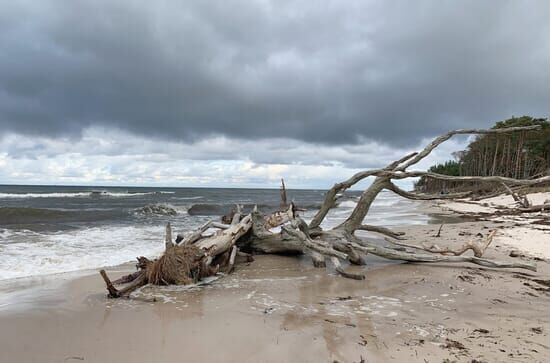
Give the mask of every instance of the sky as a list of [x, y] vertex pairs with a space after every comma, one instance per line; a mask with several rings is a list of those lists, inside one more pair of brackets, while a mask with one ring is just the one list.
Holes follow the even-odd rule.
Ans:
[[[0, 184], [37, 184], [232, 187], [277, 187], [282, 176], [291, 188], [326, 188], [360, 170], [380, 167], [422, 146], [435, 136], [455, 128], [486, 127], [512, 116], [548, 117], [550, 105], [550, 2], [544, 1], [259, 1], [140, 1], [68, 0], [14, 1], [0, 0]], [[455, 138], [445, 144], [415, 169], [452, 158], [451, 153], [466, 148], [467, 138]]]

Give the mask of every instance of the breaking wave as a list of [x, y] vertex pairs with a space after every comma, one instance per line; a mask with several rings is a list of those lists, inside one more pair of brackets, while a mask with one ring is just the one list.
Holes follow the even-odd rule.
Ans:
[[178, 210], [174, 207], [170, 205], [164, 204], [149, 204], [145, 206], [137, 209], [135, 211], [136, 214], [145, 215], [155, 215], [174, 216], [178, 214]]
[[56, 192], [52, 193], [0, 193], [0, 199], [14, 199], [37, 198], [80, 198], [103, 197], [131, 197], [148, 195], [167, 194], [173, 194], [176, 192], [170, 191], [137, 192], [113, 192], [101, 190], [96, 191], [76, 192], [70, 192], [60, 193]]
[[0, 249], [2, 253], [2, 263], [0, 267], [0, 280], [21, 277], [90, 269], [106, 266], [112, 266], [131, 261], [138, 256], [157, 257], [163, 250], [165, 246], [162, 242], [163, 226], [107, 226], [55, 233], [38, 233], [27, 230], [18, 230], [0, 229]]

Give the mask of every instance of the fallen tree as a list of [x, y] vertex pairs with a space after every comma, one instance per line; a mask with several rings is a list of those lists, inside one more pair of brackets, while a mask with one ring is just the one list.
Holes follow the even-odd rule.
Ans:
[[[343, 182], [337, 183], [326, 193], [324, 201], [309, 224], [299, 216], [293, 202], [285, 209], [264, 217], [256, 208], [246, 215], [239, 206], [222, 220], [226, 223], [209, 221], [196, 230], [183, 237], [179, 236], [174, 243], [170, 224], [166, 226], [165, 253], [155, 261], [139, 256], [137, 265], [140, 271], [111, 282], [104, 270], [100, 271], [111, 297], [126, 296], [134, 290], [148, 283], [157, 285], [188, 284], [221, 272], [229, 273], [234, 268], [238, 256], [245, 256], [248, 260], [253, 253], [308, 254], [316, 267], [325, 267], [327, 259], [333, 264], [337, 272], [346, 278], [365, 279], [365, 275], [346, 272], [340, 261], [346, 261], [358, 265], [365, 264], [365, 255], [371, 254], [388, 259], [420, 263], [470, 263], [493, 268], [519, 268], [536, 271], [536, 265], [525, 262], [504, 262], [481, 258], [493, 238], [494, 232], [482, 243], [470, 241], [457, 249], [442, 248], [436, 245], [403, 244], [397, 241], [402, 235], [386, 228], [362, 224], [373, 202], [381, 191], [388, 190], [408, 199], [423, 200], [462, 198], [469, 194], [430, 195], [406, 191], [395, 185], [392, 181], [413, 177], [424, 177], [444, 180], [498, 183], [507, 187], [541, 184], [550, 181], [550, 175], [528, 180], [494, 176], [451, 176], [422, 171], [406, 171], [411, 167], [421, 161], [443, 142], [458, 134], [498, 134], [537, 129], [538, 126], [486, 129], [454, 130], [435, 139], [421, 151], [409, 154], [383, 168], [359, 172]], [[354, 209], [344, 222], [333, 228], [324, 230], [321, 226], [329, 211], [335, 207], [339, 195], [367, 177], [374, 177], [373, 182], [362, 193]], [[363, 236], [357, 234], [358, 231], [372, 231], [392, 238], [385, 247]], [[211, 235], [205, 235], [206, 231], [213, 228], [218, 231]], [[470, 250], [474, 251], [474, 256], [463, 255]], [[280, 231], [272, 232], [273, 227], [281, 226]], [[115, 287], [118, 283], [126, 285], [120, 288]], [[282, 205], [286, 206], [286, 192]]]

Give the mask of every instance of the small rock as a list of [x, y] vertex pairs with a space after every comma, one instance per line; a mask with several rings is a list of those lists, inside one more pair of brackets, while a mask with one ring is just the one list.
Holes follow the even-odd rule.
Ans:
[[512, 251], [510, 251], [509, 256], [512, 257], [516, 258], [519, 257], [524, 257], [526, 256], [519, 251], [515, 250]]
[[477, 328], [479, 329], [475, 329], [474, 332], [477, 332], [483, 334], [488, 334], [489, 332], [489, 330], [482, 328]]
[[466, 350], [466, 347], [461, 343], [457, 341], [446, 338], [446, 343], [444, 346], [445, 348], [450, 349]]

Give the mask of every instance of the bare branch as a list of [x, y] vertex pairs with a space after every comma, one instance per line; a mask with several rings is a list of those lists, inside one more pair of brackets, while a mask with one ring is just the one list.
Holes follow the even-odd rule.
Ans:
[[396, 232], [384, 227], [371, 225], [364, 225], [364, 224], [357, 227], [357, 230], [361, 230], [379, 233], [396, 239], [403, 239], [402, 236], [406, 233], [402, 232]]
[[167, 250], [172, 247], [174, 246], [172, 239], [172, 231], [170, 223], [167, 223], [165, 229], [165, 249]]
[[440, 180], [459, 181], [468, 181], [504, 183], [515, 185], [534, 185], [546, 182], [550, 182], [550, 175], [545, 176], [535, 179], [516, 179], [507, 177], [495, 176], [453, 176], [440, 174], [431, 172], [415, 171], [402, 172], [402, 171], [397, 172], [391, 171], [378, 171], [372, 174], [381, 177], [386, 177], [392, 179], [403, 179], [413, 177], [421, 177], [423, 176]]
[[230, 274], [234, 269], [235, 260], [238, 250], [237, 246], [234, 245], [231, 250], [229, 257], [228, 266], [227, 264], [226, 270], [226, 274]]
[[389, 164], [386, 168], [369, 170], [357, 173], [345, 181], [335, 184], [326, 194], [324, 202], [315, 215], [309, 225], [310, 230], [318, 228], [326, 216], [329, 210], [334, 207], [336, 202], [338, 193], [343, 192], [362, 180], [370, 176], [375, 176], [377, 173], [385, 170], [390, 171], [395, 169], [401, 163], [417, 155], [417, 153], [413, 152], [396, 161]]
[[318, 240], [314, 241], [302, 231], [284, 226], [280, 228], [291, 236], [301, 241], [307, 249], [313, 250], [326, 256], [332, 256], [343, 259], [347, 259], [348, 258], [347, 254], [337, 251], [330, 247], [322, 245]]
[[459, 256], [466, 252], [466, 251], [471, 250], [474, 252], [474, 256], [481, 257], [492, 241], [496, 233], [496, 230], [492, 230], [488, 235], [484, 242], [479, 242], [472, 240], [465, 243], [457, 249], [452, 249], [447, 247], [443, 248], [435, 244], [429, 245], [423, 244], [422, 246], [412, 245], [386, 239], [389, 242], [400, 246], [423, 250], [429, 252], [433, 253], [437, 253], [445, 255], [452, 255]]
[[526, 196], [521, 197], [509, 187], [505, 183], [501, 183], [504, 187], [506, 190], [521, 207], [526, 208], [527, 208], [531, 206], [530, 202]]
[[312, 229], [318, 228], [326, 216], [329, 210], [334, 207], [337, 197], [336, 199], [338, 193], [343, 192], [360, 181], [379, 172], [383, 172], [385, 169], [376, 169], [372, 170], [369, 170], [357, 173], [347, 180], [343, 182], [335, 184], [326, 194], [324, 202], [315, 215], [309, 225], [309, 228]]
[[408, 161], [404, 164], [400, 166], [395, 169], [397, 171], [405, 171], [409, 167], [417, 163], [423, 159], [431, 153], [437, 146], [451, 138], [452, 136], [462, 134], [495, 134], [508, 133], [520, 131], [524, 131], [540, 129], [542, 127], [539, 125], [533, 125], [535, 126], [516, 127], [493, 129], [460, 129], [451, 131], [447, 133], [436, 138], [420, 152], [413, 158]]
[[191, 244], [195, 242], [201, 238], [203, 233], [211, 227], [214, 222], [211, 220], [209, 221], [208, 221], [202, 225], [196, 230], [187, 235], [179, 244], [180, 245]]
[[242, 206], [238, 204], [236, 204], [236, 211], [232, 218], [230, 225], [235, 225], [239, 223], [242, 213]]
[[386, 189], [390, 190], [399, 195], [408, 199], [417, 200], [429, 200], [450, 199], [463, 198], [468, 196], [472, 194], [472, 192], [466, 192], [447, 194], [441, 194], [433, 195], [417, 193], [409, 192], [404, 190], [400, 188], [392, 182], [388, 182]]
[[315, 251], [310, 251], [309, 254], [311, 256], [314, 267], [318, 268], [322, 268], [326, 267], [325, 257], [321, 254]]
[[419, 154], [417, 153], [419, 152], [413, 152], [409, 154], [396, 161], [393, 162], [388, 165], [387, 165], [385, 169], [389, 170], [393, 170], [401, 164], [406, 161]]
[[536, 265], [528, 263], [521, 263], [497, 261], [480, 258], [473, 256], [448, 256], [428, 254], [419, 254], [393, 250], [389, 248], [377, 246], [373, 244], [367, 247], [352, 243], [354, 248], [369, 253], [385, 258], [395, 260], [399, 260], [411, 262], [421, 262], [425, 263], [448, 262], [454, 263], [463, 262], [467, 262], [487, 267], [498, 268], [518, 268], [527, 269], [532, 271], [536, 271]]
[[335, 257], [331, 257], [330, 259], [334, 266], [336, 271], [341, 275], [344, 277], [357, 280], [364, 280], [365, 278], [366, 277], [362, 274], [357, 274], [346, 272], [341, 265], [339, 260]]
[[354, 209], [351, 214], [346, 220], [346, 221], [337, 227], [343, 229], [349, 233], [352, 233], [361, 225], [369, 210], [371, 205], [379, 193], [385, 188], [388, 178], [377, 177], [374, 181], [362, 194]]

